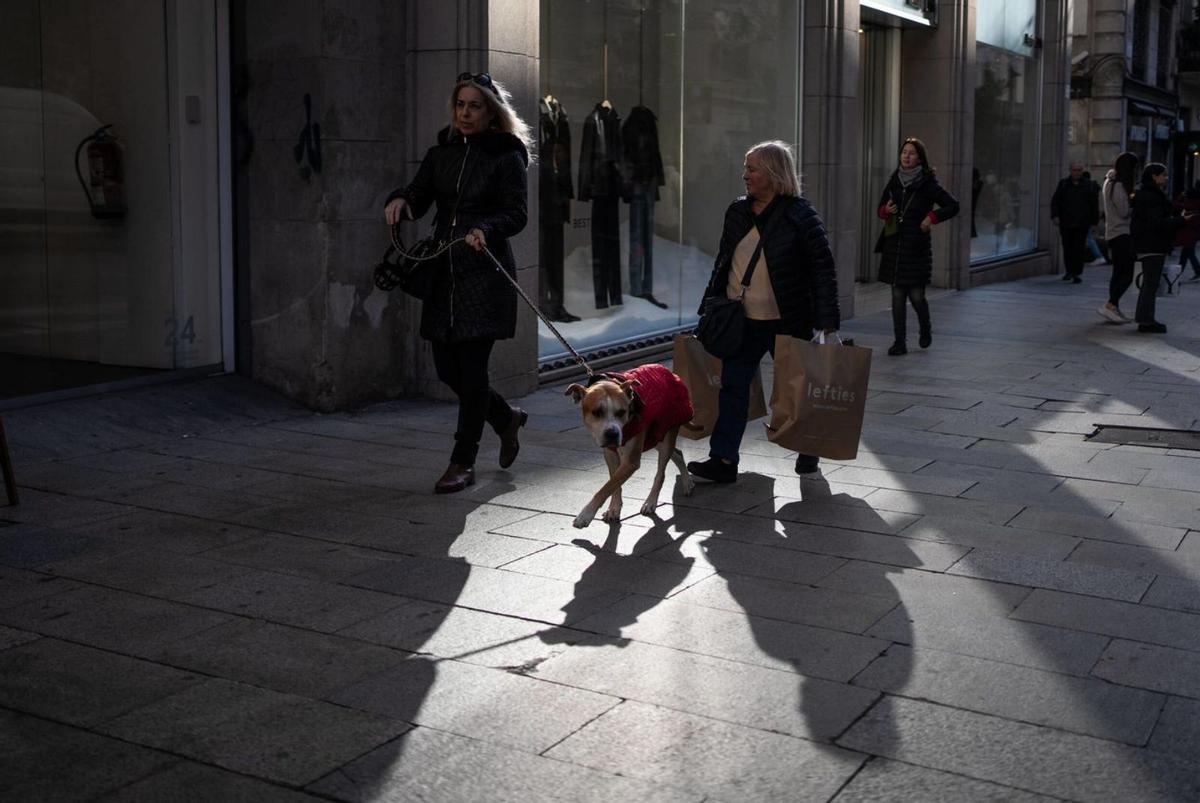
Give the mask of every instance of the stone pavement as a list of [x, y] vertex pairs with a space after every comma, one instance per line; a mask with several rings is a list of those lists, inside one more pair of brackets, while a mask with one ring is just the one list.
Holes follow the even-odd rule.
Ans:
[[[655, 519], [636, 514], [650, 468], [631, 480], [622, 525], [573, 530], [569, 520], [602, 481], [604, 463], [556, 386], [522, 400], [533, 415], [513, 470], [495, 469], [496, 441], [487, 436], [478, 486], [449, 498], [428, 492], [445, 464], [454, 414], [447, 404], [399, 401], [348, 414], [313, 416], [234, 376], [7, 413], [24, 504], [0, 510], [0, 798], [7, 800], [314, 800], [527, 801], [964, 800], [1197, 801], [1200, 791], [1200, 452], [1098, 444], [1083, 439], [1097, 423], [1196, 429], [1200, 406], [1200, 285], [1160, 302], [1165, 338], [1105, 324], [1097, 314], [1108, 272], [1090, 268], [1082, 287], [1045, 277], [951, 294], [934, 302], [934, 348], [890, 359], [887, 313], [850, 321], [845, 330], [877, 350], [859, 459], [825, 464], [822, 477], [799, 480], [789, 458], [750, 425], [739, 483], [672, 499], [670, 481]], [[689, 459], [705, 455], [704, 443], [684, 442]]]

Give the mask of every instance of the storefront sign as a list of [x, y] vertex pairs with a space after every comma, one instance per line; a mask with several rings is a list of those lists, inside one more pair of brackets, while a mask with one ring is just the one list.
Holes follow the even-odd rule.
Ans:
[[1129, 140], [1137, 142], [1145, 142], [1148, 138], [1148, 128], [1145, 126], [1130, 126], [1129, 131]]
[[1154, 134], [1155, 139], [1165, 140], [1170, 138], [1170, 130], [1168, 126], [1164, 124], [1155, 125]]

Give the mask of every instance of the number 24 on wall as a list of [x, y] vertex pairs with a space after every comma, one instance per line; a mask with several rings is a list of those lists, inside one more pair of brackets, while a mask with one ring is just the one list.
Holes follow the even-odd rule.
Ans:
[[169, 316], [165, 319], [164, 324], [169, 330], [168, 334], [164, 341], [164, 345], [170, 347], [177, 347], [180, 341], [186, 341], [190, 344], [194, 344], [196, 337], [193, 316], [188, 317], [180, 330], [179, 319], [174, 316]]

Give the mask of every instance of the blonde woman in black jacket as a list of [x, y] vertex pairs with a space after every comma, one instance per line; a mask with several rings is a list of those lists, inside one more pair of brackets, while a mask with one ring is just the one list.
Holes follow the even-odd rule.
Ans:
[[[689, 462], [688, 471], [696, 477], [722, 483], [736, 482], [741, 440], [747, 423], [750, 385], [764, 354], [773, 353], [777, 333], [811, 339], [815, 330], [835, 332], [840, 324], [835, 265], [824, 226], [812, 205], [801, 195], [794, 160], [787, 143], [771, 140], [752, 147], [745, 156], [743, 179], [748, 193], [727, 208], [718, 255], [703, 299], [716, 296], [736, 298], [742, 293], [741, 283], [762, 233], [763, 247], [743, 300], [746, 319], [740, 352], [723, 361], [718, 417], [710, 441], [710, 460]], [[817, 471], [818, 457], [800, 454], [794, 469], [801, 474]]]
[[500, 438], [499, 466], [506, 468], [515, 460], [519, 449], [518, 432], [529, 416], [521, 409], [510, 406], [489, 384], [488, 363], [495, 341], [514, 337], [516, 322], [516, 292], [482, 250], [486, 246], [499, 260], [510, 277], [516, 275], [515, 260], [508, 240], [523, 230], [527, 221], [527, 177], [530, 137], [529, 129], [513, 109], [508, 92], [486, 73], [462, 73], [450, 94], [451, 125], [438, 134], [438, 144], [428, 150], [412, 183], [387, 197], [385, 219], [391, 226], [401, 219], [419, 219], [436, 203], [435, 231], [438, 238], [466, 238], [449, 250], [448, 271], [437, 279], [432, 297], [423, 302], [421, 336], [431, 342], [437, 375], [459, 398], [458, 424], [449, 466], [435, 485], [435, 493], [457, 493], [475, 482], [474, 465], [485, 423], [490, 424]]

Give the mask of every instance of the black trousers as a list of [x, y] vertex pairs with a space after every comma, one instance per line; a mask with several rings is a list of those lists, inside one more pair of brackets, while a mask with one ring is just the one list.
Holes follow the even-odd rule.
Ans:
[[1088, 227], [1060, 227], [1064, 264], [1064, 268], [1066, 275], [1073, 277], [1081, 276], [1087, 254], [1087, 239]]
[[1139, 290], [1134, 320], [1139, 324], [1147, 324], [1156, 322], [1155, 315], [1157, 290], [1160, 284], [1166, 255], [1162, 254], [1142, 255], [1141, 260], [1142, 265], [1141, 286]]
[[540, 251], [539, 268], [539, 307], [550, 316], [562, 311], [564, 294], [564, 237], [562, 224], [541, 219], [539, 223]]
[[907, 312], [907, 302], [911, 303], [917, 315], [921, 334], [930, 333], [931, 329], [929, 306], [925, 296], [925, 285], [912, 285], [892, 284], [892, 312], [894, 331], [894, 337], [897, 342], [906, 342]]
[[452, 389], [459, 399], [458, 420], [451, 462], [465, 466], [474, 466], [485, 422], [491, 425], [495, 431], [501, 432], [509, 426], [513, 412], [508, 403], [489, 386], [488, 363], [495, 340], [475, 340], [456, 343], [432, 343], [435, 366], [439, 379]]
[[619, 200], [617, 196], [594, 197], [592, 204], [591, 229], [592, 261], [596, 308], [601, 309], [622, 303], [619, 223]]
[[1131, 235], [1125, 234], [1107, 241], [1112, 263], [1112, 274], [1109, 287], [1109, 302], [1115, 307], [1119, 306], [1120, 299], [1133, 282], [1134, 268], [1136, 259], [1133, 247]]

